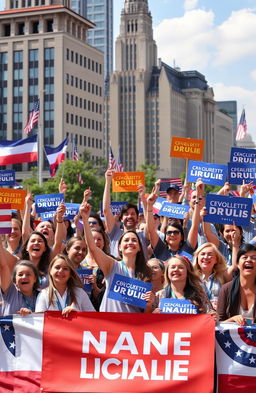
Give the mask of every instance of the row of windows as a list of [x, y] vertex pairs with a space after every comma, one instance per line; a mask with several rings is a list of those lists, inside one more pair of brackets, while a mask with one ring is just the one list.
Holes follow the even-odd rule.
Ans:
[[81, 66], [88, 69], [89, 70], [94, 71], [97, 73], [102, 74], [102, 64], [98, 63], [98, 62], [84, 56], [67, 48], [66, 51], [66, 60], [70, 60], [70, 61], [80, 65]]
[[80, 98], [71, 94], [71, 96], [68, 92], [66, 95], [66, 104], [69, 104], [76, 107], [80, 107], [82, 109], [102, 114], [102, 105], [89, 100]]
[[102, 122], [92, 119], [76, 115], [75, 115], [72, 113], [66, 112], [66, 123], [69, 124], [85, 128], [102, 132]]
[[[39, 32], [39, 20], [35, 20], [37, 21], [28, 21], [28, 34], [38, 34]], [[14, 24], [14, 34], [17, 35], [24, 35], [25, 33], [25, 22], [18, 22]], [[42, 28], [44, 33], [45, 32], [53, 32], [53, 21], [54, 20], [50, 19], [44, 21], [44, 24]], [[7, 24], [3, 24], [3, 26], [1, 34], [3, 37], [9, 37], [11, 34], [11, 24], [9, 23], [5, 23]]]
[[81, 78], [75, 77], [74, 76], [67, 73], [66, 74], [66, 84], [69, 85], [73, 86], [80, 89], [88, 92], [89, 93], [97, 95], [102, 96], [102, 87], [90, 82], [85, 81], [87, 80], [82, 80]]
[[[97, 138], [91, 137], [84, 135], [80, 135], [76, 134], [75, 137], [75, 143], [78, 144], [78, 136], [79, 138], [79, 142], [80, 146], [96, 148], [102, 149], [102, 140]], [[66, 136], [69, 137], [69, 133], [67, 133]], [[68, 159], [68, 155], [67, 153], [67, 157]]]

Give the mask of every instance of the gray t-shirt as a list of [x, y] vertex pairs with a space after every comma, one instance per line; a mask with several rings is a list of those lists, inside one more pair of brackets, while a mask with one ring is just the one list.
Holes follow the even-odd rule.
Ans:
[[[118, 243], [120, 238], [124, 232], [119, 226], [115, 224], [112, 230], [109, 234], [110, 242], [110, 254], [116, 258], [119, 257], [118, 248]], [[147, 241], [145, 237], [144, 232], [137, 232], [138, 236], [139, 237], [142, 244], [142, 246], [144, 254], [146, 260], [148, 260], [148, 256], [147, 247], [149, 245], [149, 241]]]
[[26, 296], [21, 293], [13, 283], [9, 286], [8, 290], [3, 293], [3, 298], [4, 302], [3, 313], [4, 316], [13, 314], [17, 314], [17, 313], [20, 309], [21, 308], [29, 308], [33, 313], [35, 310], [35, 306], [37, 295], [38, 293], [35, 294], [31, 296]]
[[113, 278], [115, 274], [119, 274], [127, 277], [127, 276], [131, 277], [128, 270], [125, 265], [124, 266], [121, 262], [115, 261], [112, 269], [108, 276], [105, 276], [106, 289], [103, 298], [100, 308], [101, 313], [102, 312], [117, 312], [130, 313], [134, 312], [138, 313], [143, 311], [138, 307], [123, 303], [119, 301], [112, 299], [108, 298], [109, 290], [111, 286]]

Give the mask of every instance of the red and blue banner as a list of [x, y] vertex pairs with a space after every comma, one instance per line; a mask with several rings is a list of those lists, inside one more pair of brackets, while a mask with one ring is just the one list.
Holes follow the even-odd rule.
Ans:
[[37, 136], [35, 135], [30, 137], [23, 139], [15, 141], [1, 140], [0, 143], [0, 165], [7, 165], [21, 163], [32, 162], [37, 161], [38, 156], [37, 151], [38, 150], [37, 143]]

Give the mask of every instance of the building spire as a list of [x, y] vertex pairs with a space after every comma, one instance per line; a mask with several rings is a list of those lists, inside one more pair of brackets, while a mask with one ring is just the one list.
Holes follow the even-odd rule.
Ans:
[[134, 13], [145, 12], [149, 12], [148, 5], [148, 1], [146, 0], [125, 0], [124, 9], [125, 13]]

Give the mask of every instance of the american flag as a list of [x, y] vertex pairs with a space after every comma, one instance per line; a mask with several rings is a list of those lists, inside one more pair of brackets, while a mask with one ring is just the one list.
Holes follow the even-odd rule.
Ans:
[[[79, 159], [79, 157], [76, 143], [75, 142], [75, 138], [73, 135], [72, 142], [72, 158], [74, 161], [78, 161]], [[83, 179], [81, 174], [79, 174], [81, 173], [77, 174], [77, 178], [79, 183], [82, 184], [84, 184]]]
[[112, 169], [118, 172], [123, 172], [124, 170], [123, 164], [121, 163], [120, 154], [118, 156], [118, 160], [115, 159], [111, 146], [109, 146], [109, 169]]
[[182, 182], [181, 178], [163, 178], [165, 179], [161, 179], [161, 182], [159, 194], [160, 197], [165, 198], [167, 194], [166, 190], [170, 185], [171, 184], [175, 184], [179, 186], [180, 188], [180, 194], [182, 190]]
[[236, 140], [237, 141], [239, 141], [244, 139], [246, 135], [247, 131], [247, 125], [245, 115], [245, 109], [243, 109], [237, 129]]
[[39, 98], [38, 100], [34, 102], [34, 105], [29, 117], [29, 119], [24, 129], [24, 133], [27, 135], [31, 132], [33, 128], [38, 122], [40, 110], [40, 103]]

